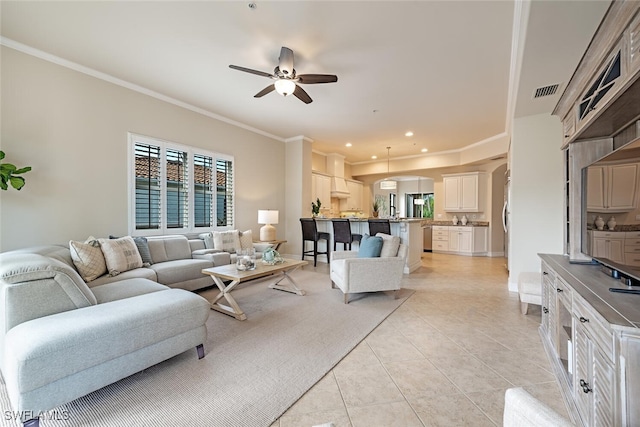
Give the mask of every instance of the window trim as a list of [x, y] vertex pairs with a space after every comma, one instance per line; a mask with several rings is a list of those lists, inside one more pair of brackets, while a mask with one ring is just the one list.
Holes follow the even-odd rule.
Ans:
[[[234, 229], [235, 225], [235, 162], [233, 156], [144, 135], [128, 132], [127, 159], [128, 229], [130, 235], [145, 236], [174, 234], [201, 233], [210, 231]], [[160, 208], [161, 212], [159, 229], [136, 229], [136, 206], [135, 145], [139, 143], [160, 147], [161, 158], [160, 177]], [[166, 153], [167, 149], [179, 150], [187, 153], [188, 165], [188, 211], [187, 226], [179, 228], [167, 228], [167, 186]], [[213, 162], [213, 195], [211, 199], [212, 207], [212, 226], [206, 227], [195, 227], [195, 193], [194, 174], [195, 168], [194, 155], [211, 157]], [[223, 226], [217, 226], [217, 174], [215, 166], [218, 160], [230, 161], [232, 166], [231, 175], [231, 224]]]

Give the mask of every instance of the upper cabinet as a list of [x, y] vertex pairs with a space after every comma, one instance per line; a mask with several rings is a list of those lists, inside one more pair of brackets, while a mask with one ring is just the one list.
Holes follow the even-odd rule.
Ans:
[[588, 49], [562, 95], [553, 113], [563, 119], [563, 145], [579, 140], [611, 138], [622, 128], [637, 119], [637, 108], [631, 108], [640, 102], [640, 1], [613, 1]]
[[470, 173], [443, 175], [444, 197], [444, 210], [452, 212], [478, 212], [483, 211], [483, 199], [481, 195], [483, 192], [485, 183], [483, 179], [484, 174], [480, 172], [474, 172]]
[[638, 163], [628, 164], [594, 166], [589, 166], [587, 174], [587, 211], [594, 212], [618, 212], [631, 211], [636, 209], [636, 203], [638, 179]]
[[331, 177], [317, 173], [312, 173], [312, 196], [311, 201], [314, 202], [318, 199], [320, 200], [323, 208], [329, 208], [331, 205]]

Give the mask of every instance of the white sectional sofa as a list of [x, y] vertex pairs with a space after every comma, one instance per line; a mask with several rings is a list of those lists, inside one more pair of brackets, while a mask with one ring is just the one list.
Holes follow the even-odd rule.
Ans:
[[128, 270], [116, 275], [103, 275], [86, 283], [73, 261], [69, 247], [52, 245], [23, 249], [0, 254], [0, 367], [14, 412], [20, 415], [25, 426], [38, 426], [41, 414], [192, 348], [196, 348], [198, 357], [204, 357], [203, 345], [207, 335], [206, 324], [211, 305], [203, 298], [189, 291], [213, 285], [211, 277], [201, 274], [202, 269], [232, 261], [229, 253], [206, 248], [202, 239], [188, 239], [183, 236], [163, 236], [146, 239], [153, 264]]

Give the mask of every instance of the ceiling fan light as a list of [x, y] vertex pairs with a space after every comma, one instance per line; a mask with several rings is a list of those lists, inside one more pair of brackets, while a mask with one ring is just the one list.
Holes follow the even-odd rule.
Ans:
[[274, 84], [276, 91], [280, 94], [284, 96], [285, 96], [289, 95], [293, 93], [296, 87], [296, 85], [294, 81], [289, 79], [277, 79]]

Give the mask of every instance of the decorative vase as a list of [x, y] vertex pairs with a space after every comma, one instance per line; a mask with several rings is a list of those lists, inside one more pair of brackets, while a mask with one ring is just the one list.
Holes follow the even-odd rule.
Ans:
[[379, 214], [379, 212], [377, 211], [373, 211], [373, 212], [372, 214], [374, 218], [377, 218]]
[[596, 226], [597, 230], [603, 230], [604, 228], [605, 223], [602, 217], [601, 216], [597, 216], [597, 217], [595, 220], [594, 225]]
[[238, 271], [243, 271], [254, 270], [256, 267], [256, 256], [254, 248], [250, 248], [246, 249], [242, 249], [237, 252], [236, 267]]
[[463, 226], [467, 224], [468, 222], [468, 217], [467, 219], [466, 215], [463, 215], [460, 221]]
[[613, 231], [615, 228], [617, 224], [615, 219], [616, 218], [612, 216], [608, 221], [607, 224], [608, 229]]
[[455, 214], [452, 219], [453, 224], [456, 225], [458, 224], [459, 220], [457, 216]]

